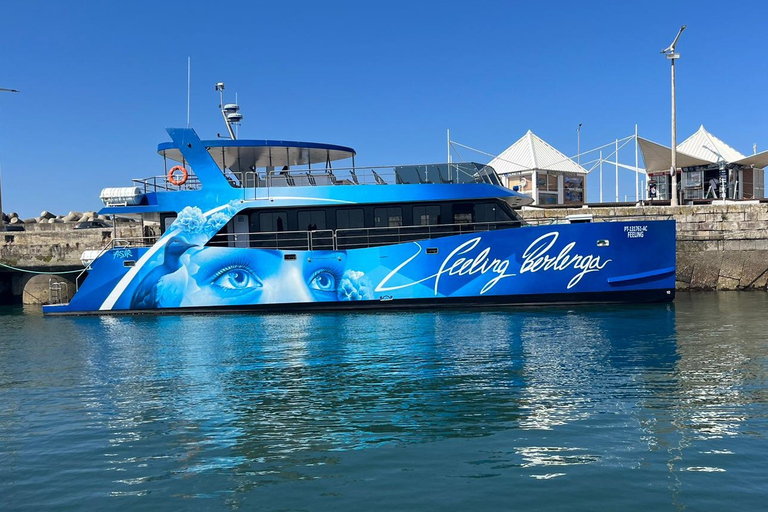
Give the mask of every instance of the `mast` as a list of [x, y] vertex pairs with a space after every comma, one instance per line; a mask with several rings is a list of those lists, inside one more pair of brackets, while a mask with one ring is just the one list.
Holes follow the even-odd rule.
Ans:
[[239, 113], [240, 107], [236, 103], [230, 104], [224, 104], [223, 95], [223, 91], [226, 85], [222, 82], [217, 83], [215, 88], [220, 94], [220, 102], [219, 106], [227, 128], [230, 139], [236, 140], [236, 136], [232, 125], [239, 125], [243, 118], [242, 114]]

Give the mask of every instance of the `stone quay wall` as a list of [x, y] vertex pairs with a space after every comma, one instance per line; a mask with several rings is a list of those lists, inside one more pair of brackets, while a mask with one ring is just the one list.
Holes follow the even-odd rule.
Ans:
[[[82, 267], [81, 256], [85, 250], [101, 250], [110, 243], [114, 232], [112, 228], [104, 228], [74, 229], [75, 222], [51, 223], [28, 223], [24, 224], [25, 231], [0, 231], [0, 304], [12, 304], [20, 302], [27, 304], [43, 304], [51, 301], [50, 290], [52, 281], [62, 284], [62, 297], [65, 301], [70, 299], [76, 288], [74, 281]], [[142, 233], [141, 225], [135, 223], [119, 223], [117, 229], [118, 238], [139, 238]]]
[[638, 219], [674, 218], [677, 222], [677, 264], [676, 289], [681, 290], [699, 291], [706, 290], [768, 290], [768, 204], [753, 202], [740, 202], [724, 204], [688, 205], [676, 207], [664, 206], [636, 206], [563, 208], [536, 208], [523, 210], [522, 215], [526, 220], [539, 221], [563, 219], [566, 215], [591, 214], [596, 220], [600, 217]]
[[[0, 232], [0, 263], [20, 268], [55, 267], [82, 266], [80, 259], [82, 253], [86, 250], [98, 250], [103, 248], [112, 240], [113, 228], [104, 228], [74, 229], [74, 223], [64, 223], [62, 224], [25, 224], [26, 231], [10, 231]], [[141, 227], [138, 223], [121, 223], [117, 229], [117, 238], [138, 238], [142, 236]]]

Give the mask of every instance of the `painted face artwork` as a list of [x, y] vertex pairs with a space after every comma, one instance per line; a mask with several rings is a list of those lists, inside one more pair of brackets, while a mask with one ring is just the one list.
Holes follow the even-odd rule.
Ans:
[[219, 248], [207, 247], [190, 251], [186, 268], [190, 276], [180, 306], [251, 304], [291, 302], [308, 302], [337, 300], [337, 292], [343, 276], [346, 256], [343, 252], [332, 253], [323, 259], [285, 259], [283, 251]]
[[[325, 301], [350, 300], [362, 300], [371, 297], [371, 288], [363, 274], [345, 269], [347, 255], [343, 252], [331, 252], [315, 258], [300, 257], [286, 260], [284, 251], [229, 248], [178, 246], [172, 241], [162, 263], [152, 268], [134, 294], [131, 307], [177, 307]], [[183, 248], [183, 254], [175, 253]]]

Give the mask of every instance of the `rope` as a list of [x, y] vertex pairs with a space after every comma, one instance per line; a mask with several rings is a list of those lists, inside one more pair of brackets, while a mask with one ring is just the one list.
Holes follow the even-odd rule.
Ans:
[[29, 273], [36, 274], [49, 275], [53, 275], [73, 273], [78, 273], [82, 272], [85, 268], [81, 269], [66, 271], [52, 272], [54, 271], [38, 271], [23, 269], [0, 263], [0, 267], [4, 267], [12, 270]]

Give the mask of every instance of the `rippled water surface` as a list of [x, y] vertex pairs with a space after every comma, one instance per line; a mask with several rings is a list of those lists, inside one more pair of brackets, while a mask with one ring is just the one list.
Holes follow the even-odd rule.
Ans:
[[0, 309], [0, 509], [219, 510], [580, 510], [765, 510], [768, 502], [768, 295], [757, 293], [680, 294], [673, 305], [576, 307], [446, 312], [152, 317], [43, 318], [37, 310]]

